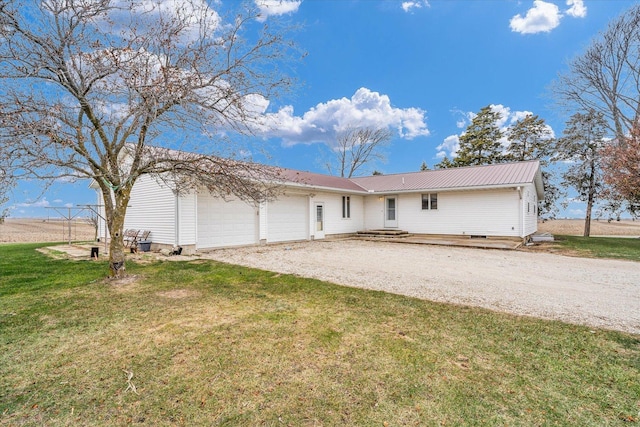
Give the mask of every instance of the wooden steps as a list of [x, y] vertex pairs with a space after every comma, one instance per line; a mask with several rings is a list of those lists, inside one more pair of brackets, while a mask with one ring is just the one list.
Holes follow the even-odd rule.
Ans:
[[402, 238], [412, 236], [407, 231], [395, 229], [377, 229], [373, 230], [366, 230], [358, 231], [357, 234], [358, 237], [376, 238]]

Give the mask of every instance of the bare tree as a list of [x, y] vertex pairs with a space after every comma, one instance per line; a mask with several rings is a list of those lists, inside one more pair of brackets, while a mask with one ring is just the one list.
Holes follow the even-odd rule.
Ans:
[[227, 21], [203, 0], [177, 0], [167, 5], [159, 1], [121, 0], [17, 0], [0, 4], [0, 145], [14, 149], [14, 178], [19, 174], [49, 180], [62, 177], [94, 179], [104, 199], [106, 220], [110, 235], [110, 276], [124, 275], [123, 225], [132, 188], [141, 175], [153, 175], [180, 185], [178, 191], [199, 186], [219, 195], [234, 194], [246, 200], [261, 200], [272, 195], [272, 188], [262, 183], [278, 179], [279, 170], [229, 158], [233, 151], [222, 139], [228, 132], [251, 133], [269, 101], [289, 88], [291, 81], [282, 71], [282, 58], [294, 52], [281, 27], [256, 24], [256, 10], [243, 9]]
[[564, 185], [573, 187], [578, 193], [578, 198], [586, 203], [584, 237], [590, 236], [590, 230], [592, 211], [594, 204], [602, 195], [604, 181], [602, 171], [602, 150], [605, 144], [606, 124], [602, 113], [591, 110], [585, 113], [575, 113], [568, 122], [562, 138], [558, 139], [556, 149], [556, 159], [568, 161], [570, 166], [562, 175]]
[[337, 144], [334, 150], [336, 157], [334, 163], [328, 163], [327, 166], [329, 173], [334, 174], [338, 174], [342, 177], [352, 178], [362, 166], [378, 161], [384, 161], [386, 157], [381, 151], [381, 148], [390, 141], [392, 134], [387, 128], [351, 127], [339, 133], [337, 137]]
[[0, 138], [0, 223], [3, 223], [5, 219], [10, 213], [10, 208], [6, 205], [9, 200], [9, 196], [16, 183], [15, 178], [11, 172], [12, 168], [12, 160], [14, 156], [9, 147], [4, 145]]
[[609, 24], [608, 28], [595, 39], [591, 43], [584, 53], [577, 57], [570, 63], [568, 72], [560, 76], [552, 88], [560, 103], [572, 111], [588, 111], [592, 110], [602, 113], [606, 119], [608, 127], [619, 141], [625, 138], [640, 119], [640, 4], [636, 4]]

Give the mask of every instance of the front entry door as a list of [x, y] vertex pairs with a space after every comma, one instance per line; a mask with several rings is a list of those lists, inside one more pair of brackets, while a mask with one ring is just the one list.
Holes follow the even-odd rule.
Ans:
[[325, 239], [324, 218], [324, 204], [315, 204], [315, 226], [314, 239]]
[[394, 228], [398, 227], [397, 214], [397, 196], [385, 196], [385, 207], [384, 212], [385, 210], [384, 216], [385, 214], [384, 227], [387, 228]]

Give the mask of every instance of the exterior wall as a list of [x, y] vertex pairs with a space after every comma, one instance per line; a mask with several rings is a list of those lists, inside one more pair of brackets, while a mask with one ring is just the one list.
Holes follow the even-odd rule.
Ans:
[[213, 196], [206, 191], [198, 193], [197, 212], [197, 248], [201, 249], [234, 246], [250, 245], [258, 243], [258, 208], [238, 199], [231, 199], [226, 200]]
[[[500, 236], [519, 237], [522, 230], [521, 206], [519, 192], [511, 187], [507, 189], [449, 192], [438, 192], [438, 210], [422, 210], [421, 199], [421, 193], [397, 195], [397, 209], [398, 229], [405, 230], [412, 233], [433, 234]], [[379, 196], [366, 196], [365, 205], [365, 229], [371, 229], [383, 228], [384, 220], [384, 199]]]
[[537, 207], [538, 202], [536, 190], [534, 184], [529, 184], [523, 187], [523, 195], [522, 200], [523, 204], [522, 209], [524, 221], [524, 234], [520, 237], [525, 237], [535, 233], [537, 231], [538, 205]]
[[[380, 229], [384, 228], [384, 195], [364, 196], [364, 229]], [[401, 206], [400, 209], [400, 215], [402, 215]]]
[[[315, 230], [315, 214], [314, 207], [316, 203], [324, 203], [324, 231], [326, 235], [353, 233], [364, 229], [364, 197], [355, 195], [323, 192], [324, 193], [316, 193], [311, 200], [310, 206], [311, 210], [310, 215], [312, 222], [311, 235], [314, 236]], [[342, 218], [342, 196], [350, 196], [350, 218]]]
[[177, 239], [178, 245], [182, 246], [195, 245], [197, 240], [197, 192], [191, 192], [191, 193], [179, 196], [177, 201], [178, 203], [178, 235]]
[[266, 207], [260, 210], [260, 214], [267, 218], [259, 222], [261, 227], [266, 226], [266, 230], [260, 229], [260, 236], [266, 234], [266, 243], [277, 242], [296, 241], [309, 239], [309, 196], [306, 194], [282, 194], [278, 199], [267, 202]]
[[106, 217], [104, 205], [104, 201], [101, 193], [99, 189], [94, 189], [96, 192], [96, 203], [98, 206], [97, 210], [99, 214], [98, 221], [98, 239], [103, 242], [108, 239], [108, 230], [105, 219]]
[[153, 243], [172, 245], [176, 244], [176, 227], [177, 199], [172, 190], [165, 185], [148, 176], [142, 176], [136, 182], [132, 190], [131, 197], [124, 224], [124, 229], [138, 229], [151, 231], [149, 238]]

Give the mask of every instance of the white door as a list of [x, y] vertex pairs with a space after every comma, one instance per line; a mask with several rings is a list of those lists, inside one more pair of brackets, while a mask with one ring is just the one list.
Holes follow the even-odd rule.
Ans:
[[397, 218], [398, 214], [397, 209], [397, 196], [385, 196], [384, 223], [384, 228], [394, 228], [398, 227], [398, 223]]
[[226, 201], [220, 198], [216, 198], [207, 193], [200, 193], [198, 197], [197, 215], [198, 221], [198, 248], [210, 248], [256, 244], [258, 240], [258, 220], [257, 211], [255, 207], [240, 200], [230, 200]]
[[308, 226], [309, 218], [309, 204], [307, 196], [286, 196], [282, 195], [277, 199], [268, 203], [267, 208], [267, 242], [278, 242], [304, 240], [309, 238]]
[[324, 211], [324, 204], [318, 203], [315, 205], [315, 209], [314, 216], [315, 214], [314, 228], [315, 226], [314, 235], [314, 239], [324, 239], [325, 237]]

